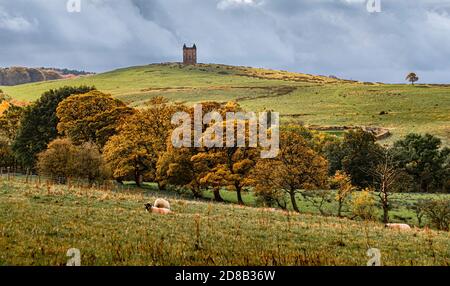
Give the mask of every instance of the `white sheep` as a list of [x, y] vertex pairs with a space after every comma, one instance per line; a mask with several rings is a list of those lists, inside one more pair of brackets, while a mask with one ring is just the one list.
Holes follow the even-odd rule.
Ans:
[[143, 206], [145, 206], [147, 212], [158, 214], [162, 214], [164, 215], [172, 213], [172, 212], [170, 209], [170, 204], [167, 200], [161, 199], [157, 199], [153, 204], [151, 203], [147, 203]]
[[411, 227], [407, 224], [390, 223], [389, 223], [384, 226], [387, 228], [401, 230], [411, 230]]
[[156, 199], [153, 205], [154, 207], [159, 208], [171, 209], [170, 203], [167, 200], [163, 199]]

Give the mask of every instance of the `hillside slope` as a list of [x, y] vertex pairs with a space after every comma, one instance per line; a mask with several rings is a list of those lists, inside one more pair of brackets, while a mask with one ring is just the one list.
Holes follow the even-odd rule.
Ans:
[[302, 74], [251, 68], [220, 65], [206, 65], [186, 66], [174, 64], [158, 64], [121, 69], [101, 74], [74, 79], [35, 83], [12, 87], [0, 87], [13, 98], [32, 101], [46, 90], [67, 85], [94, 85], [99, 89], [116, 97], [135, 107], [143, 106], [153, 96], [164, 96], [173, 101], [178, 101], [190, 104], [208, 100], [223, 101], [236, 100], [247, 110], [258, 111], [270, 109], [281, 113], [283, 121], [297, 121], [308, 125], [331, 126], [371, 126], [389, 128], [394, 135], [386, 141], [391, 142], [411, 132], [423, 133], [429, 132], [442, 138], [445, 144], [450, 145], [450, 85], [391, 85], [355, 82]]
[[10, 95], [19, 99], [32, 101], [39, 97], [42, 93], [49, 89], [56, 88], [66, 85], [95, 85], [98, 89], [116, 95], [126, 96], [141, 95], [145, 96], [160, 91], [177, 91], [182, 90], [187, 91], [191, 88], [214, 90], [227, 89], [235, 87], [257, 87], [270, 85], [300, 83], [322, 84], [339, 82], [339, 80], [325, 77], [302, 74], [233, 66], [200, 64], [195, 66], [185, 66], [181, 64], [174, 63], [172, 64], [156, 64], [119, 69], [113, 71], [87, 77], [29, 84], [11, 87], [0, 87]]
[[64, 77], [60, 73], [54, 70], [19, 67], [12, 67], [10, 68], [0, 68], [0, 85], [9, 86], [13, 86], [22, 84], [38, 82], [52, 80], [62, 79]]
[[84, 76], [93, 74], [93, 73], [82, 71], [65, 69], [53, 68], [38, 68], [16, 67], [12, 67], [8, 68], [0, 68], [0, 86], [13, 86], [31, 83], [39, 82], [56, 80], [70, 78], [74, 78], [80, 76]]
[[385, 229], [383, 224], [303, 214], [288, 213], [245, 207], [196, 201], [188, 201], [174, 198], [170, 199], [175, 214], [167, 216], [152, 215], [145, 212], [143, 203], [168, 194], [163, 192], [145, 194], [136, 190], [130, 193], [68, 187], [8, 182], [0, 180], [0, 265], [63, 265], [67, 262], [66, 251], [71, 248], [80, 248], [82, 265], [100, 265], [104, 266], [119, 265], [246, 265], [354, 265], [365, 266], [369, 258], [365, 255], [369, 247], [381, 250], [383, 265], [449, 265], [448, 248], [450, 241], [448, 233], [429, 230], [414, 230], [406, 232]]

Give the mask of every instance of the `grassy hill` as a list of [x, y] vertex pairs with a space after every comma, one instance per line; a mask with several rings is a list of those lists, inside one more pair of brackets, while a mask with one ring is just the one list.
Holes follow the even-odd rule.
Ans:
[[450, 238], [447, 233], [428, 230], [415, 230], [404, 232], [385, 229], [381, 223], [363, 222], [305, 214], [296, 214], [223, 204], [215, 204], [202, 201], [189, 201], [176, 198], [171, 199], [175, 214], [167, 216], [150, 215], [144, 211], [143, 204], [157, 196], [167, 196], [167, 193], [144, 193], [143, 189], [130, 192], [121, 192], [41, 184], [27, 184], [17, 181], [6, 182], [4, 177], [0, 182], [0, 265], [63, 265], [67, 262], [66, 251], [71, 248], [80, 248], [82, 265], [306, 265], [366, 265], [368, 258], [365, 253], [370, 248], [379, 248], [383, 265], [450, 265]]
[[326, 77], [260, 69], [219, 65], [206, 65], [186, 66], [175, 64], [158, 64], [121, 69], [97, 75], [67, 80], [62, 80], [29, 84], [12, 87], [0, 87], [5, 92], [17, 100], [33, 101], [46, 90], [67, 85], [95, 85], [98, 89], [111, 94], [132, 106], [139, 107], [154, 96], [164, 96], [172, 100], [190, 104], [208, 100], [222, 101], [237, 100], [246, 110], [259, 111], [270, 109], [281, 112], [283, 121], [298, 121], [308, 125], [331, 126], [372, 126], [389, 128], [394, 135], [386, 141], [389, 143], [411, 132], [423, 133], [428, 132], [441, 137], [446, 145], [450, 145], [450, 85], [390, 85], [375, 83], [365, 83], [334, 79]]

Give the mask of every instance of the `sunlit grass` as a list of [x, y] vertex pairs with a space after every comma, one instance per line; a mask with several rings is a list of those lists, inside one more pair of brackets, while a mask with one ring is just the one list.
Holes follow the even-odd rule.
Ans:
[[[164, 96], [175, 102], [182, 102], [192, 104], [204, 101], [217, 101], [222, 102], [237, 100], [245, 109], [256, 112], [268, 109], [282, 113], [282, 122], [295, 121], [309, 125], [344, 126], [372, 126], [389, 128], [393, 136], [384, 142], [391, 143], [412, 132], [421, 133], [429, 132], [442, 138], [447, 147], [450, 143], [450, 86], [442, 85], [398, 85], [368, 84], [345, 81], [338, 81], [330, 78], [285, 72], [219, 65], [184, 66], [179, 64], [162, 64], [127, 68], [97, 75], [68, 80], [35, 83], [10, 87], [0, 87], [5, 92], [18, 100], [35, 100], [48, 89], [61, 87], [65, 85], [94, 85], [103, 92], [110, 93], [133, 107], [143, 107], [148, 100], [155, 96]], [[388, 114], [379, 115], [383, 112]]]
[[371, 247], [380, 248], [384, 265], [449, 265], [449, 248], [450, 238], [448, 233], [428, 230], [414, 230], [410, 232], [400, 232], [385, 229], [381, 223], [354, 221], [308, 214], [298, 214], [239, 206], [232, 204], [221, 204], [171, 198], [174, 214], [167, 216], [150, 215], [144, 211], [143, 203], [157, 197], [145, 195], [145, 191], [135, 189], [129, 192], [116, 192], [96, 189], [30, 184], [1, 180], [0, 185], [0, 265], [63, 265], [67, 262], [66, 251], [70, 248], [77, 248], [81, 250], [82, 265], [363, 265], [367, 264], [366, 250]]

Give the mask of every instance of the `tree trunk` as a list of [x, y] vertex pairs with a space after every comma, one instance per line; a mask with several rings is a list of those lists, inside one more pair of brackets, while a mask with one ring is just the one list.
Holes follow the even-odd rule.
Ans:
[[295, 195], [295, 191], [290, 191], [290, 195], [292, 206], [294, 210], [295, 211], [299, 213], [300, 212], [298, 208]]
[[194, 196], [194, 198], [202, 198], [202, 190], [196, 187], [192, 187], [192, 189], [191, 190]]
[[160, 191], [165, 191], [166, 189], [166, 185], [161, 183], [162, 182], [157, 181], [159, 182], [157, 182], [158, 188]]
[[136, 171], [135, 174], [135, 182], [138, 187], [141, 187], [142, 185], [142, 176], [139, 171]]
[[388, 222], [389, 224], [389, 216], [388, 212], [389, 214], [388, 206], [384, 204], [383, 205], [383, 223], [387, 224]]
[[383, 217], [383, 223], [387, 224], [388, 222], [389, 224], [389, 202], [388, 193], [384, 186], [383, 185], [382, 192], [382, 199]]
[[242, 188], [238, 186], [236, 186], [236, 188], [238, 203], [240, 205], [244, 205], [244, 203], [242, 197]]
[[341, 201], [339, 201], [338, 210], [338, 217], [341, 218], [342, 216], [342, 210], [343, 202]]
[[220, 189], [216, 188], [213, 191], [215, 200], [218, 202], [224, 202], [224, 201], [220, 194]]
[[276, 202], [279, 207], [283, 210], [287, 210], [287, 205], [285, 200], [283, 205], [277, 198], [276, 201]]

